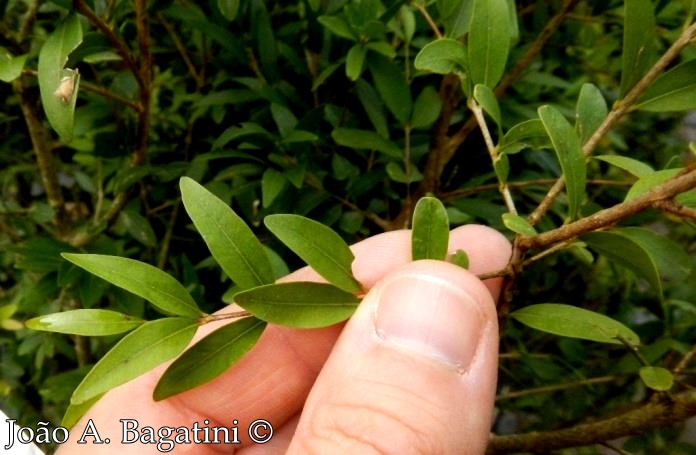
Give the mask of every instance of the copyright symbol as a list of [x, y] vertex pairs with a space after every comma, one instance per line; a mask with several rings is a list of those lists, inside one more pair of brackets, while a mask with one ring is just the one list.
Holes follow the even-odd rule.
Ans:
[[271, 440], [273, 433], [273, 428], [271, 424], [267, 421], [262, 419], [257, 419], [251, 423], [248, 430], [248, 434], [251, 440], [255, 443], [259, 444], [263, 444]]

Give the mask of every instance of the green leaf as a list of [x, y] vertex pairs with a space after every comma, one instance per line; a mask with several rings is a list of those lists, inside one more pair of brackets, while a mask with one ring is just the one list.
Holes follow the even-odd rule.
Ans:
[[468, 270], [470, 262], [468, 255], [464, 250], [458, 249], [455, 253], [449, 256], [448, 261], [453, 264], [461, 267]]
[[608, 113], [606, 102], [599, 89], [592, 84], [584, 83], [581, 89], [576, 108], [576, 132], [579, 137], [582, 144], [586, 142], [599, 127], [602, 124]]
[[654, 169], [647, 164], [632, 158], [615, 155], [599, 155], [592, 158], [603, 161], [618, 167], [640, 178], [645, 177], [655, 172]]
[[38, 78], [42, 104], [49, 122], [62, 139], [67, 142], [72, 138], [75, 106], [79, 84], [79, 74], [76, 70], [64, 69], [69, 55], [82, 41], [82, 28], [78, 16], [73, 13], [66, 17], [46, 41], [40, 50], [38, 64]]
[[468, 57], [470, 73], [473, 85], [482, 84], [492, 88], [497, 84], [504, 72], [510, 46], [510, 17], [506, 0], [473, 0], [473, 11], [468, 40]]
[[537, 119], [532, 119], [520, 123], [513, 126], [505, 135], [501, 141], [499, 149], [500, 153], [513, 154], [517, 153], [527, 148], [539, 149], [551, 146], [549, 135], [546, 130], [543, 123]]
[[620, 337], [632, 345], [638, 345], [640, 341], [638, 336], [632, 331], [621, 323], [601, 314], [577, 307], [563, 304], [547, 303], [527, 306], [510, 314], [511, 317], [532, 328], [557, 335], [606, 343], [621, 344]]
[[384, 110], [383, 104], [379, 96], [372, 86], [363, 79], [356, 80], [355, 86], [356, 92], [362, 105], [377, 133], [385, 138], [389, 138], [389, 129], [387, 119]]
[[443, 24], [445, 28], [445, 35], [449, 38], [457, 39], [463, 35], [468, 31], [470, 26], [473, 7], [473, 2], [469, 1], [453, 0], [437, 0], [437, 5], [440, 15], [439, 19]]
[[692, 59], [675, 67], [658, 77], [642, 94], [636, 102], [635, 109], [653, 112], [665, 112], [690, 110], [696, 108], [696, 59]]
[[422, 180], [423, 176], [420, 172], [415, 166], [411, 165], [409, 171], [408, 176], [401, 163], [391, 162], [386, 165], [385, 169], [390, 179], [396, 182], [409, 184], [415, 182]]
[[146, 246], [153, 247], [157, 245], [157, 238], [148, 220], [134, 210], [123, 210], [119, 216], [119, 220], [134, 239]]
[[639, 375], [645, 385], [651, 389], [658, 391], [667, 391], [672, 388], [674, 381], [672, 373], [665, 368], [652, 366], [642, 366], [639, 371]]
[[78, 310], [66, 311], [42, 316], [28, 320], [25, 324], [29, 329], [88, 336], [101, 336], [118, 334], [129, 331], [143, 324], [144, 320], [132, 316], [109, 310], [97, 309], [76, 309]]
[[187, 212], [204, 240], [215, 259], [225, 272], [240, 288], [245, 289], [274, 282], [274, 275], [268, 258], [261, 244], [251, 230], [239, 216], [221, 200], [192, 179], [185, 177], [180, 182], [183, 202]]
[[193, 337], [198, 326], [196, 322], [183, 318], [164, 318], [145, 323], [118, 342], [92, 369], [76, 389], [71, 400], [71, 404], [79, 404], [135, 378], [181, 353]]
[[223, 326], [210, 333], [187, 350], [168, 367], [157, 384], [153, 393], [153, 400], [159, 401], [191, 389], [208, 382], [221, 374], [243, 357], [256, 344], [267, 324], [253, 317], [248, 317]]
[[622, 97], [631, 90], [636, 83], [641, 79], [654, 60], [656, 31], [653, 1], [649, 0], [624, 0], [624, 28], [622, 62], [622, 71], [620, 97]]
[[506, 153], [500, 153], [493, 162], [494, 170], [497, 177], [500, 183], [505, 184], [508, 178], [510, 169], [509, 159]]
[[351, 47], [346, 58], [346, 76], [353, 81], [357, 80], [362, 72], [367, 51], [366, 47], [359, 43]]
[[62, 253], [63, 257], [74, 264], [107, 281], [147, 300], [157, 307], [166, 312], [184, 317], [196, 319], [205, 315], [198, 307], [186, 289], [175, 278], [154, 266], [132, 259], [107, 255]]
[[25, 64], [28, 54], [24, 54], [16, 57], [12, 57], [9, 55], [0, 55], [0, 80], [9, 83], [16, 79], [20, 76]]
[[637, 241], [618, 230], [611, 231], [591, 232], [583, 235], [581, 238], [587, 245], [599, 253], [605, 256], [612, 261], [630, 270], [647, 280], [655, 290], [660, 297], [662, 297], [662, 286], [656, 263], [648, 250], [643, 246], [642, 242]]
[[467, 51], [463, 44], [457, 40], [448, 38], [443, 38], [429, 43], [422, 48], [417, 55], [414, 61], [415, 69], [433, 72], [439, 74], [445, 74], [452, 73], [460, 75], [465, 75], [468, 60]]
[[286, 179], [282, 173], [272, 168], [268, 168], [264, 173], [261, 180], [262, 196], [262, 204], [264, 208], [269, 207], [286, 186]]
[[412, 108], [412, 99], [409, 87], [405, 78], [404, 71], [393, 62], [379, 54], [369, 53], [367, 64], [372, 75], [375, 86], [382, 99], [389, 110], [399, 122], [403, 125], [407, 123], [411, 116]]
[[329, 30], [329, 31], [338, 36], [348, 39], [352, 41], [357, 41], [357, 35], [347, 22], [341, 18], [336, 16], [319, 16], [317, 19], [319, 23]]
[[504, 213], [502, 216], [503, 223], [507, 228], [516, 233], [530, 237], [537, 235], [537, 232], [533, 226], [523, 217], [515, 214], [509, 213]]
[[442, 203], [437, 199], [432, 197], [423, 197], [417, 203], [414, 209], [411, 236], [412, 258], [414, 261], [425, 259], [445, 260], [447, 256], [449, 236], [449, 223], [446, 210]]
[[655, 171], [649, 174], [640, 177], [638, 181], [635, 182], [628, 191], [624, 201], [627, 201], [647, 193], [655, 187], [663, 183], [678, 174], [682, 169], [665, 169], [663, 170]]
[[297, 328], [317, 328], [332, 325], [347, 319], [353, 314], [360, 300], [355, 296], [330, 284], [310, 282], [289, 282], [263, 286], [236, 294], [234, 300], [239, 305], [259, 319], [275, 324]]
[[577, 216], [585, 195], [586, 175], [586, 169], [585, 160], [579, 138], [572, 127], [562, 114], [550, 106], [546, 105], [539, 108], [539, 116], [550, 138], [561, 165], [566, 184], [566, 189], [568, 197], [569, 211], [568, 215], [571, 220]]
[[474, 98], [483, 109], [495, 122], [500, 127], [502, 124], [502, 119], [498, 101], [493, 92], [488, 86], [477, 84], [474, 88]]
[[298, 215], [288, 214], [276, 214], [265, 217], [264, 223], [269, 230], [327, 281], [347, 292], [359, 292], [362, 288], [359, 282], [353, 277], [351, 267], [354, 257], [353, 253], [348, 246], [338, 234], [330, 228], [318, 222]]
[[661, 275], [673, 280], [678, 281], [687, 279], [694, 267], [694, 260], [682, 247], [668, 238], [661, 235], [654, 231], [638, 227], [617, 228], [613, 231], [625, 236], [637, 243], [650, 255]]
[[78, 404], [70, 404], [67, 409], [63, 417], [60, 425], [70, 430], [81, 418], [104, 394], [98, 394], [98, 395], [90, 399]]
[[395, 158], [403, 158], [403, 153], [401, 148], [389, 140], [377, 133], [373, 131], [348, 128], [336, 128], [332, 133], [332, 138], [340, 145], [356, 149], [376, 150]]
[[217, 0], [218, 8], [225, 19], [229, 21], [234, 21], [236, 18], [239, 10], [240, 4], [240, 0]]
[[410, 122], [410, 126], [413, 128], [423, 128], [428, 127], [436, 121], [440, 114], [442, 107], [442, 100], [434, 87], [427, 85], [421, 92], [415, 101]]

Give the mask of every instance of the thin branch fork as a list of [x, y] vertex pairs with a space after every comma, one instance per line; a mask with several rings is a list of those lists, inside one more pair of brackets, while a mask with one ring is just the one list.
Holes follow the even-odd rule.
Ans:
[[585, 233], [609, 226], [619, 221], [649, 208], [659, 207], [683, 192], [696, 188], [696, 166], [692, 166], [676, 176], [668, 180], [642, 195], [607, 209], [602, 210], [590, 216], [533, 237], [520, 237], [518, 244], [519, 248], [525, 251], [534, 248], [540, 248], [577, 237]]

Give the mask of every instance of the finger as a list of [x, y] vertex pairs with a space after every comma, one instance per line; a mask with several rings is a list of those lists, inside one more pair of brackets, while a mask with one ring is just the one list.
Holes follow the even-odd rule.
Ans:
[[[101, 428], [116, 434], [121, 430], [120, 416], [132, 416], [153, 427], [185, 425], [189, 426], [195, 421], [209, 420], [211, 425], [230, 425], [234, 419], [240, 423], [240, 435], [247, 431], [242, 426], [258, 418], [266, 418], [277, 426], [283, 424], [300, 410], [314, 381], [342, 328], [338, 326], [314, 330], [296, 330], [275, 326], [269, 326], [253, 349], [232, 368], [217, 378], [197, 388], [161, 402], [153, 402], [150, 395], [166, 366], [161, 367], [108, 393], [88, 414]], [[372, 237], [351, 247], [355, 255], [353, 271], [357, 279], [368, 289], [390, 272], [410, 261], [410, 231], [395, 231]], [[481, 226], [455, 228], [450, 239], [450, 250], [463, 249], [470, 252], [471, 270], [475, 273], [483, 273], [504, 267], [510, 255], [510, 244], [497, 232]], [[323, 281], [312, 269], [304, 268], [292, 274], [284, 280], [300, 280]], [[207, 324], [200, 331], [198, 338], [223, 324]], [[83, 420], [77, 427], [77, 433], [81, 432], [87, 420]], [[134, 409], [131, 403], [138, 396], [138, 406]], [[492, 283], [491, 290], [495, 293], [499, 285]], [[137, 452], [137, 446], [127, 446], [123, 449], [133, 448]]]
[[484, 453], [490, 427], [496, 382], [498, 333], [495, 306], [489, 290], [472, 274], [456, 266], [438, 261], [419, 261], [404, 266], [388, 276], [369, 292], [343, 331], [309, 396], [288, 453], [428, 453], [461, 453], [463, 447], [471, 454]]

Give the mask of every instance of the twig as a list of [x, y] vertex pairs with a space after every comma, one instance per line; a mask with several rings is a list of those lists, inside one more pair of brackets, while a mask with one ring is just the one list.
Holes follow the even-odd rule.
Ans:
[[80, 90], [82, 90], [100, 95], [106, 98], [129, 107], [138, 113], [142, 112], [143, 108], [139, 103], [133, 101], [116, 94], [110, 91], [105, 88], [88, 82], [80, 81]]
[[[448, 192], [439, 193], [439, 197], [442, 201], [478, 194], [487, 191], [499, 190], [499, 184], [494, 183], [462, 188]], [[556, 178], [550, 178], [546, 179], [541, 179], [516, 182], [507, 182], [508, 188], [515, 189], [533, 186], [546, 186], [554, 184], [557, 180]], [[604, 179], [593, 179], [587, 181], [587, 185], [608, 186], [632, 186], [636, 181], [625, 180], [621, 181]]]
[[33, 0], [29, 3], [27, 11], [24, 16], [20, 30], [17, 39], [18, 43], [22, 44], [31, 33], [33, 29], [39, 9], [42, 3], [36, 0]]
[[19, 97], [19, 102], [36, 157], [37, 163], [49, 204], [53, 211], [53, 223], [56, 230], [56, 238], [62, 238], [68, 230], [64, 199], [58, 178], [58, 166], [52, 151], [52, 140], [49, 133], [42, 123], [42, 117], [34, 101], [34, 97], [28, 94], [21, 77], [13, 81], [13, 88]]
[[141, 77], [136, 64], [131, 55], [130, 51], [126, 45], [113, 31], [106, 22], [105, 22], [86, 4], [85, 0], [73, 0], [73, 8], [79, 13], [85, 16], [89, 21], [93, 25], [112, 43], [118, 55], [122, 57], [126, 65], [131, 72], [135, 76], [141, 90], [145, 84]]
[[640, 434], [655, 429], [676, 424], [696, 415], [696, 398], [692, 392], [677, 395], [670, 398], [663, 396], [655, 396], [647, 403], [637, 408], [618, 414], [613, 417], [589, 423], [580, 424], [566, 429], [491, 437], [486, 453], [490, 455], [523, 452], [541, 452], [545, 453], [555, 450], [596, 444], [622, 437]]
[[607, 209], [602, 210], [590, 216], [533, 237], [520, 237], [519, 246], [524, 250], [542, 247], [571, 239], [588, 232], [603, 228], [658, 204], [662, 201], [670, 200], [677, 195], [696, 187], [696, 167], [688, 168], [681, 173], [657, 186], [647, 193]]
[[197, 73], [196, 68], [188, 54], [186, 49], [171, 23], [167, 21], [163, 14], [159, 10], [156, 14], [158, 19], [166, 29], [172, 41], [183, 60], [189, 72], [196, 82], [196, 86], [200, 89], [204, 86], [204, 82], [199, 74]]
[[[472, 97], [467, 104], [472, 111], [484, 138], [485, 143], [493, 164], [494, 166], [499, 157], [496, 146], [493, 142], [484, 117], [482, 108], [478, 104]], [[508, 186], [504, 181], [500, 180], [499, 183], [499, 189], [504, 200], [509, 213], [516, 215], [517, 211]]]
[[427, 11], [426, 7], [422, 4], [417, 4], [417, 8], [426, 21], [429, 25], [438, 39], [441, 39], [443, 36], [439, 29], [439, 28]]
[[654, 207], [659, 210], [677, 215], [682, 217], [696, 219], [696, 209], [695, 209], [678, 204], [673, 201], [669, 200], [670, 201], [664, 200], [666, 201], [657, 201], [654, 203]]
[[[696, 34], [696, 22], [684, 31], [672, 45], [636, 84], [623, 99], [616, 102], [612, 110], [607, 116], [603, 122], [583, 146], [583, 154], [587, 157], [592, 153], [601, 140], [631, 108], [639, 97], [647, 88], [680, 53], [689, 44]], [[565, 185], [564, 177], [560, 177], [544, 199], [529, 217], [528, 220], [533, 226], [545, 215], [558, 195], [563, 189]]]
[[533, 388], [501, 394], [496, 397], [496, 401], [500, 401], [518, 398], [531, 395], [550, 393], [558, 391], [566, 390], [594, 385], [614, 382], [617, 380], [617, 376], [603, 376], [601, 377], [591, 378], [573, 382]]

